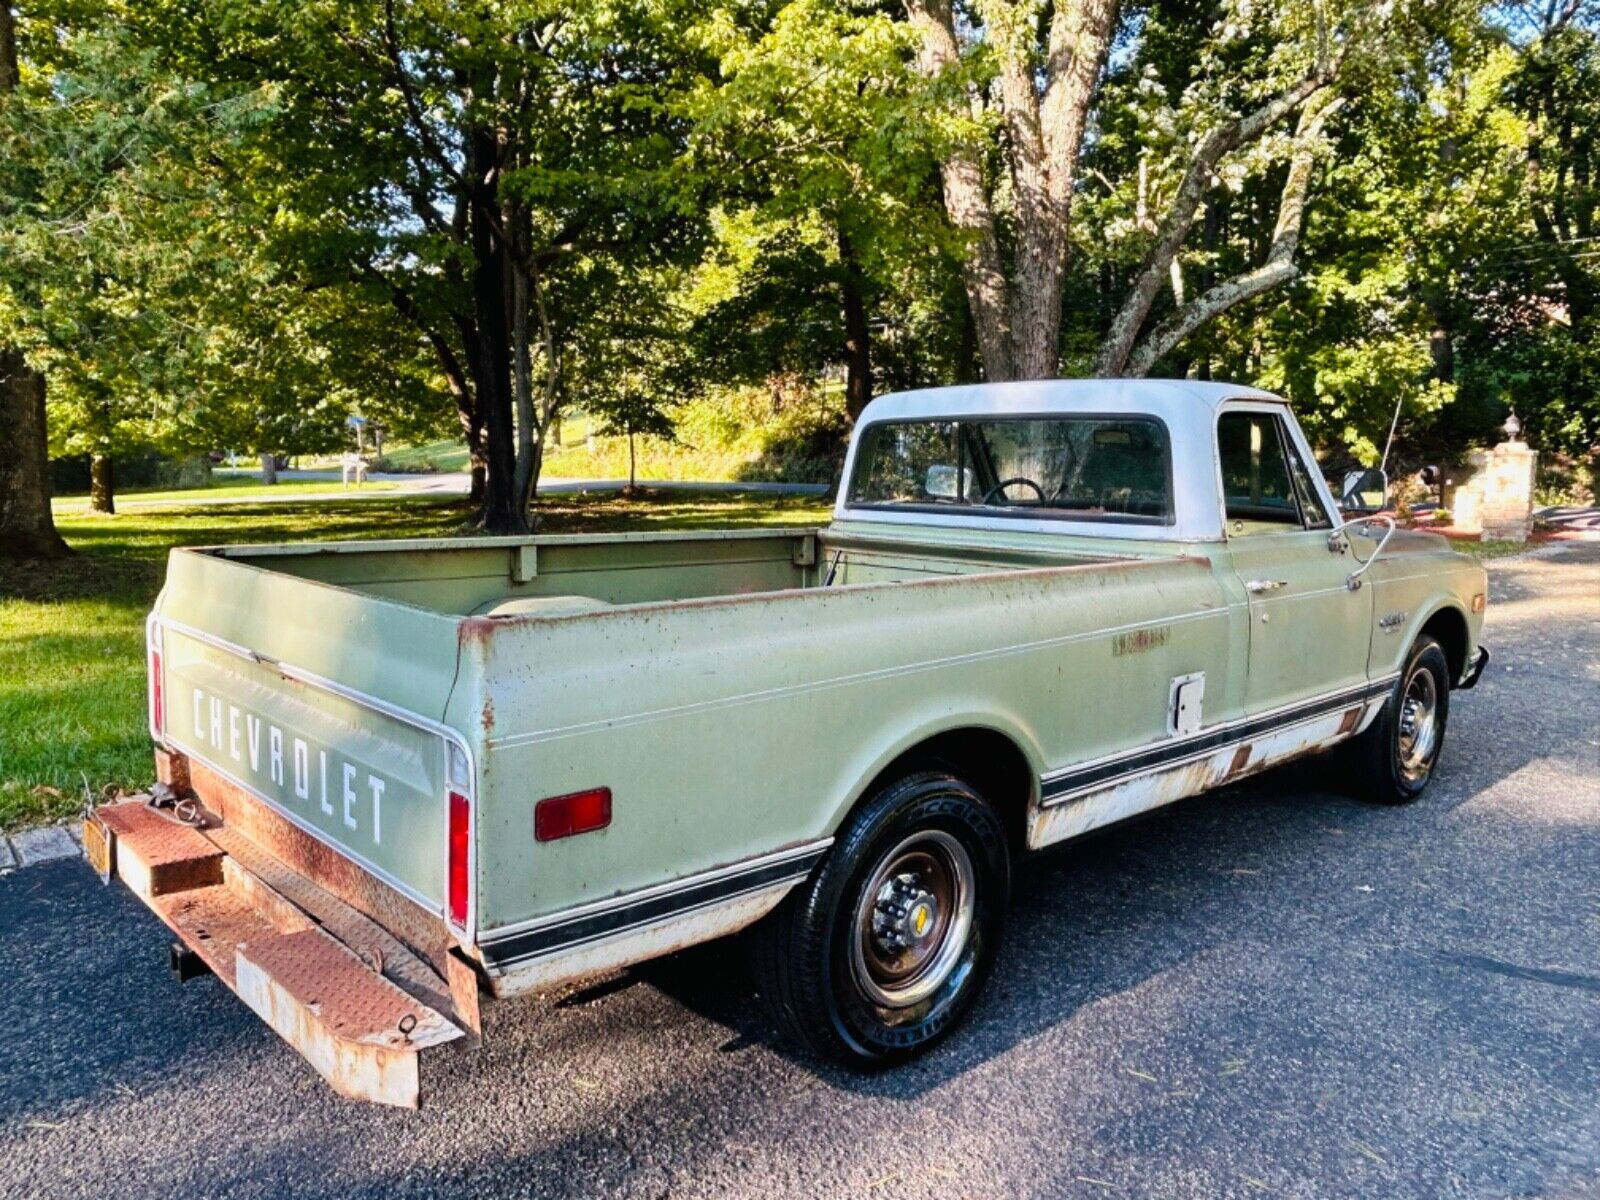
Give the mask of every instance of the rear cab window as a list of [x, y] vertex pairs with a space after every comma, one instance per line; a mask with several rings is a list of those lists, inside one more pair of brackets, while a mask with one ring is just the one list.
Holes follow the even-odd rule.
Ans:
[[1067, 415], [878, 422], [863, 430], [847, 498], [851, 506], [940, 512], [968, 509], [991, 515], [1168, 525], [1173, 519], [1171, 453], [1165, 424], [1151, 417]]

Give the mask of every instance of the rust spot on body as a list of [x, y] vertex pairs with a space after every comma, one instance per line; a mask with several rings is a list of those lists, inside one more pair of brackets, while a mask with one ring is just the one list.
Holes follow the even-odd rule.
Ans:
[[1236, 776], [1248, 766], [1253, 746], [1249, 743], [1244, 743], [1237, 748], [1229, 765], [1225, 778], [1230, 778]]

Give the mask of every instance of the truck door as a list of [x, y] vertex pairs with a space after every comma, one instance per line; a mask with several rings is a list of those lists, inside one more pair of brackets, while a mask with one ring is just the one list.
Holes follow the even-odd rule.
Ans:
[[1348, 580], [1354, 565], [1341, 544], [1329, 544], [1334, 524], [1330, 498], [1308, 469], [1309, 455], [1280, 406], [1242, 402], [1223, 409], [1217, 424], [1218, 451], [1229, 553], [1249, 606], [1249, 664], [1244, 700], [1246, 713], [1258, 713], [1365, 685], [1372, 625], [1372, 588], [1350, 589]]

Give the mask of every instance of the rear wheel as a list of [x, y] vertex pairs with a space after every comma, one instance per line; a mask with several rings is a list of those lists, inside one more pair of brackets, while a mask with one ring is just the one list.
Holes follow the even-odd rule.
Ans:
[[1387, 804], [1406, 804], [1420, 797], [1431, 778], [1443, 747], [1449, 707], [1449, 663], [1440, 644], [1425, 634], [1414, 643], [1392, 693], [1372, 725], [1351, 743], [1350, 757], [1360, 797]]
[[882, 1066], [913, 1057], [950, 1031], [969, 1008], [987, 976], [1000, 940], [1009, 892], [1009, 859], [1003, 823], [987, 802], [971, 787], [952, 776], [929, 772], [910, 776], [886, 787], [861, 806], [840, 833], [827, 860], [754, 931], [752, 946], [757, 984], [779, 1029], [815, 1053], [856, 1065]]

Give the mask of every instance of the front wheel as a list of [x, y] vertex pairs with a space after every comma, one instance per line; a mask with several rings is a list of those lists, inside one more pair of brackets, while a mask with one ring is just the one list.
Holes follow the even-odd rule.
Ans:
[[929, 772], [909, 776], [884, 788], [862, 805], [842, 829], [827, 860], [754, 931], [752, 946], [756, 977], [762, 996], [780, 1029], [813, 1052], [856, 1066], [884, 1066], [913, 1057], [950, 1031], [972, 1004], [990, 969], [1000, 941], [1009, 894], [1009, 858], [1004, 827], [991, 806], [970, 786], [953, 776]]
[[1372, 725], [1351, 743], [1350, 752], [1356, 783], [1362, 798], [1388, 804], [1406, 804], [1420, 797], [1431, 778], [1443, 746], [1449, 706], [1450, 671], [1447, 657], [1438, 642], [1424, 634], [1414, 643], [1392, 693]]

